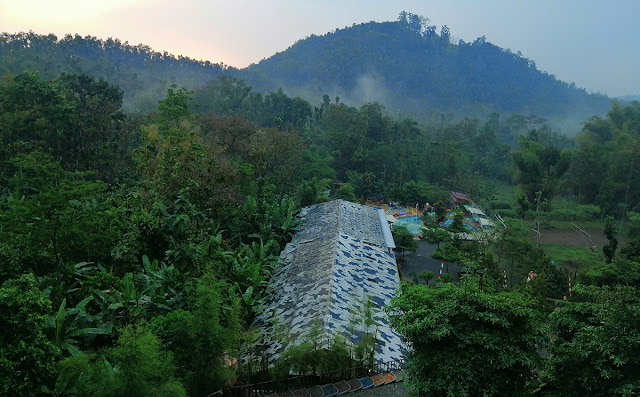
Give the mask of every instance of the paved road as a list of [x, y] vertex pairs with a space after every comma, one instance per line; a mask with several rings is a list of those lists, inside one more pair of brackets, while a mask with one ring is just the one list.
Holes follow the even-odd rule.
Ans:
[[[408, 280], [414, 281], [411, 276], [412, 272], [419, 273], [426, 270], [433, 272], [435, 274], [435, 278], [429, 283], [433, 283], [437, 280], [441, 265], [441, 261], [431, 258], [431, 254], [436, 250], [437, 246], [423, 241], [419, 241], [419, 249], [415, 252], [406, 252], [404, 261], [398, 260], [399, 265], [402, 276]], [[449, 272], [454, 276], [454, 280], [458, 281], [457, 274], [459, 270], [459, 266], [454, 263], [444, 263], [444, 273]]]

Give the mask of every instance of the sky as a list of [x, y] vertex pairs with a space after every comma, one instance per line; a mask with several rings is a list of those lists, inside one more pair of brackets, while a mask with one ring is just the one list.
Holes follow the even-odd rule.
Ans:
[[95, 36], [101, 39], [117, 38], [132, 45], [145, 44], [156, 50], [237, 67], [245, 67], [286, 49], [297, 41], [312, 34], [321, 35], [336, 29], [371, 21], [394, 21], [402, 10], [427, 17], [439, 30], [443, 24], [449, 27], [454, 38], [470, 42], [481, 36], [496, 45], [517, 52], [534, 61], [539, 69], [586, 90], [611, 96], [640, 95], [640, 0], [397, 0], [393, 1], [373, 0], [124, 0], [0, 0], [0, 32], [34, 31], [39, 34], [55, 34], [61, 39], [66, 33]]

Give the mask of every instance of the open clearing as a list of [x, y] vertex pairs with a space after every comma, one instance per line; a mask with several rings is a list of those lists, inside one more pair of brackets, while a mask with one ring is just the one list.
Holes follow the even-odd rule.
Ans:
[[[602, 247], [608, 243], [608, 241], [602, 231], [597, 229], [586, 229], [585, 231], [591, 235], [592, 239], [591, 242], [589, 239], [573, 230], [541, 230], [540, 242], [546, 244], [553, 244], [577, 247], [592, 246]], [[528, 238], [532, 241], [538, 241], [534, 233]]]

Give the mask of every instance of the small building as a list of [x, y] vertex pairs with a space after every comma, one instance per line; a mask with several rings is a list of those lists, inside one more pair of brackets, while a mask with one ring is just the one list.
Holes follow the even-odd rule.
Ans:
[[[341, 200], [330, 201], [305, 208], [303, 229], [297, 233], [281, 254], [284, 266], [274, 277], [269, 288], [273, 295], [266, 304], [266, 308], [256, 319], [254, 324], [260, 333], [256, 346], [257, 354], [272, 364], [288, 348], [301, 343], [314, 324], [320, 324], [324, 341], [337, 336], [344, 338], [349, 343], [358, 343], [364, 331], [376, 336], [375, 358], [376, 363], [404, 359], [404, 348], [400, 337], [390, 326], [382, 307], [388, 305], [400, 284], [398, 271], [393, 250], [395, 246], [386, 217], [382, 209], [360, 205]], [[372, 301], [374, 325], [369, 329], [358, 328], [354, 320], [362, 310], [363, 302]]]
[[495, 226], [494, 222], [489, 219], [483, 211], [471, 205], [464, 205], [465, 212], [470, 214], [474, 221], [479, 224], [483, 231], [491, 232], [495, 230]]
[[466, 195], [462, 193], [450, 191], [450, 196], [451, 202], [455, 208], [461, 205], [469, 205], [473, 204], [472, 200]]

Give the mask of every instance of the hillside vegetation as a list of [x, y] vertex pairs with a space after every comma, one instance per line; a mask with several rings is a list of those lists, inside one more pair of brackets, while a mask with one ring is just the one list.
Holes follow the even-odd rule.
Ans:
[[[437, 34], [424, 18], [404, 13], [398, 22], [364, 24], [302, 41], [284, 53], [242, 71], [93, 37], [2, 34], [0, 42], [0, 299], [0, 395], [39, 396], [206, 396], [244, 382], [250, 392], [258, 382], [368, 365], [383, 334], [357, 346], [312, 329], [271, 368], [261, 367], [270, 357], [236, 360], [254, 351], [257, 333], [251, 325], [271, 295], [270, 282], [283, 265], [279, 256], [301, 225], [300, 208], [335, 198], [364, 202], [368, 199], [433, 208], [433, 217], [425, 215], [424, 239], [438, 245], [434, 255], [460, 269], [458, 276], [420, 273], [425, 285], [404, 283], [389, 312], [394, 326], [412, 346], [407, 383], [420, 395], [451, 396], [633, 396], [640, 392], [640, 102], [612, 103], [603, 114], [595, 110], [605, 98], [587, 94], [536, 70], [532, 62], [483, 41], [452, 44], [446, 27]], [[465, 192], [491, 216], [499, 213], [505, 222], [467, 242], [459, 238], [464, 214], [454, 211], [451, 226], [441, 226], [450, 191]], [[349, 104], [322, 85], [354, 89], [352, 77], [371, 72], [365, 57], [389, 53], [369, 80], [390, 87], [387, 98], [406, 98], [406, 111], [400, 116], [391, 111], [402, 102]], [[598, 247], [571, 249], [530, 237], [552, 228], [572, 230], [573, 223], [603, 231]], [[334, 78], [312, 65], [268, 72], [261, 68], [293, 54], [311, 42]], [[575, 138], [558, 132], [543, 115], [561, 116], [579, 102], [594, 107]], [[418, 118], [405, 114], [420, 103], [438, 110], [437, 117]], [[413, 236], [395, 229], [397, 252], [412, 249]], [[315, 87], [322, 96], [310, 101], [293, 93], [294, 87]], [[375, 326], [376, 318], [363, 316], [361, 324]], [[500, 110], [486, 114], [466, 113], [474, 109]]]
[[283, 87], [285, 91], [311, 99], [319, 98], [323, 94], [340, 97], [348, 103], [379, 102], [396, 112], [410, 113], [422, 118], [434, 111], [452, 111], [458, 114], [473, 112], [487, 114], [493, 111], [504, 112], [534, 113], [542, 116], [569, 115], [580, 118], [604, 112], [610, 103], [605, 96], [590, 94], [574, 85], [557, 80], [554, 75], [538, 70], [535, 62], [509, 50], [498, 47], [481, 37], [470, 43], [461, 40], [455, 43], [447, 26], [443, 26], [438, 34], [427, 19], [410, 14], [401, 15], [398, 22], [371, 22], [336, 30], [321, 36], [313, 35], [296, 43], [288, 49], [243, 70], [240, 75], [259, 91], [268, 91]]
[[434, 114], [449, 113], [459, 116], [471, 113], [487, 115], [492, 112], [533, 114], [576, 122], [595, 114], [603, 115], [610, 103], [606, 96], [589, 93], [536, 68], [535, 62], [509, 50], [498, 47], [481, 37], [469, 44], [461, 40], [454, 44], [449, 27], [443, 26], [438, 33], [426, 18], [404, 13], [396, 22], [371, 22], [336, 30], [321, 36], [312, 36], [297, 42], [288, 49], [258, 63], [241, 70], [227, 66], [156, 51], [144, 45], [134, 45], [111, 38], [104, 40], [91, 36], [67, 35], [60, 39], [53, 35], [40, 35], [32, 32], [0, 35], [0, 72], [15, 74], [29, 70], [38, 70], [45, 79], [53, 79], [61, 73], [84, 73], [119, 86], [125, 91], [123, 108], [133, 111], [150, 111], [172, 83], [193, 90], [222, 75], [243, 79], [257, 92], [264, 94], [282, 88], [285, 93], [315, 102], [326, 93], [354, 105], [375, 101], [384, 105], [395, 114], [411, 114], [422, 120], [433, 118]]

